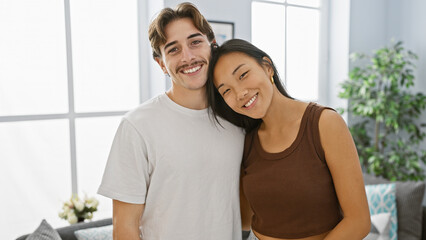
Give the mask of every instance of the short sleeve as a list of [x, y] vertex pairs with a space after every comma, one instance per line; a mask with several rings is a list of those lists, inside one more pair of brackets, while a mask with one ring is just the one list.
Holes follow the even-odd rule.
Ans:
[[145, 204], [146, 194], [149, 182], [149, 166], [146, 145], [141, 135], [131, 123], [126, 119], [124, 117], [119, 126], [113, 141], [101, 184], [98, 190], [98, 194], [102, 195], [109, 198], [129, 203], [138, 204]]

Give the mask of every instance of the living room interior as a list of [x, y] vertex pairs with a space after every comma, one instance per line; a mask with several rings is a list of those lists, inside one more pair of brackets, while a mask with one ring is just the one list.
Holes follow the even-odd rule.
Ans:
[[[182, 2], [175, 0], [71, 0], [58, 1], [48, 0], [0, 0], [0, 181], [1, 197], [0, 239], [13, 239], [34, 232], [44, 218], [54, 229], [70, 226], [70, 222], [60, 217], [64, 205], [75, 193], [82, 199], [96, 199], [96, 209], [88, 219], [83, 219], [85, 223], [112, 218], [111, 200], [97, 194], [114, 134], [123, 115], [141, 103], [165, 91], [170, 87], [170, 79], [166, 77], [153, 59], [147, 33], [149, 22], [164, 7], [173, 7]], [[350, 59], [352, 52], [373, 55], [373, 51], [401, 42], [404, 49], [409, 50], [419, 57], [413, 60], [413, 86], [407, 92], [426, 94], [426, 4], [423, 0], [256, 0], [212, 1], [190, 0], [211, 23], [216, 24], [217, 38], [238, 38], [250, 41], [270, 55], [278, 65], [278, 70], [289, 92], [297, 99], [314, 102], [337, 109], [347, 109], [350, 101], [340, 96], [342, 85], [355, 67], [369, 64], [368, 60], [354, 63]], [[394, 216], [394, 232], [402, 231], [396, 239], [426, 239], [423, 208], [426, 204], [424, 180], [411, 178], [406, 179], [402, 176], [390, 180], [397, 181], [393, 211], [408, 208], [416, 208], [409, 213], [398, 212], [398, 218], [407, 218], [398, 222]], [[422, 132], [426, 130], [420, 123], [426, 123], [426, 113], [422, 111], [415, 121]], [[342, 113], [349, 126], [360, 120], [346, 111]], [[367, 176], [366, 184], [388, 183], [386, 179]], [[398, 205], [415, 195], [417, 196], [416, 204]], [[426, 167], [421, 160], [416, 162], [424, 176]], [[419, 152], [426, 149], [426, 141], [419, 141]], [[400, 226], [402, 222], [411, 224], [412, 228]]]

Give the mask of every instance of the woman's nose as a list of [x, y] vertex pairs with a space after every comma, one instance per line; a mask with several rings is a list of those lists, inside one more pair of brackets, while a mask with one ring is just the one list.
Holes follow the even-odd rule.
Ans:
[[248, 90], [246, 89], [242, 89], [238, 91], [238, 100], [242, 100], [247, 96], [248, 92]]

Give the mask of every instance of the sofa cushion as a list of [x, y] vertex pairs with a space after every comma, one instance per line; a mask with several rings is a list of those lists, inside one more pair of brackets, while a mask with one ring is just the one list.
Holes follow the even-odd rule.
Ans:
[[389, 235], [391, 224], [391, 214], [389, 213], [380, 213], [371, 216], [371, 228], [370, 233], [362, 240], [388, 240], [390, 239]]
[[112, 225], [112, 219], [111, 218], [107, 219], [106, 219], [88, 222], [79, 223], [71, 225], [66, 227], [56, 229], [62, 238], [62, 240], [78, 240], [75, 236], [74, 232], [78, 230], [96, 227], [99, 227], [107, 225]]
[[74, 233], [78, 240], [112, 240], [113, 238], [112, 231], [114, 226], [110, 225], [108, 226], [92, 228], [91, 228], [79, 230]]
[[373, 216], [377, 214], [386, 213], [390, 213], [390, 228], [387, 234], [384, 234], [391, 240], [398, 240], [397, 230], [398, 226], [397, 225], [397, 214], [395, 196], [395, 183], [387, 183], [389, 184], [366, 185], [366, 191], [370, 213]]
[[26, 240], [61, 240], [61, 238], [56, 230], [52, 228], [50, 224], [44, 219], [43, 219], [41, 223], [35, 231], [26, 238]]
[[[422, 235], [422, 204], [425, 188], [425, 182], [412, 182], [414, 181], [400, 182], [395, 182], [396, 186], [396, 200], [398, 219], [398, 238], [406, 240], [416, 240], [421, 239]], [[364, 180], [366, 185], [384, 183], [388, 183], [391, 182], [385, 179], [366, 174], [364, 174]]]

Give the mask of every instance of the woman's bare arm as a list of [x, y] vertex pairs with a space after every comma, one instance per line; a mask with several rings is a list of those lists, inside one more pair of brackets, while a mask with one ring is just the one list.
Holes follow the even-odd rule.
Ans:
[[344, 217], [342, 221], [329, 233], [325, 239], [329, 240], [336, 239], [362, 239], [367, 235], [370, 230], [370, 217], [368, 203], [366, 197], [362, 173], [356, 148], [348, 128], [346, 124], [339, 114], [330, 110], [324, 110], [320, 118], [319, 125], [321, 143], [324, 149], [326, 161], [331, 173], [339, 202], [343, 212]]

